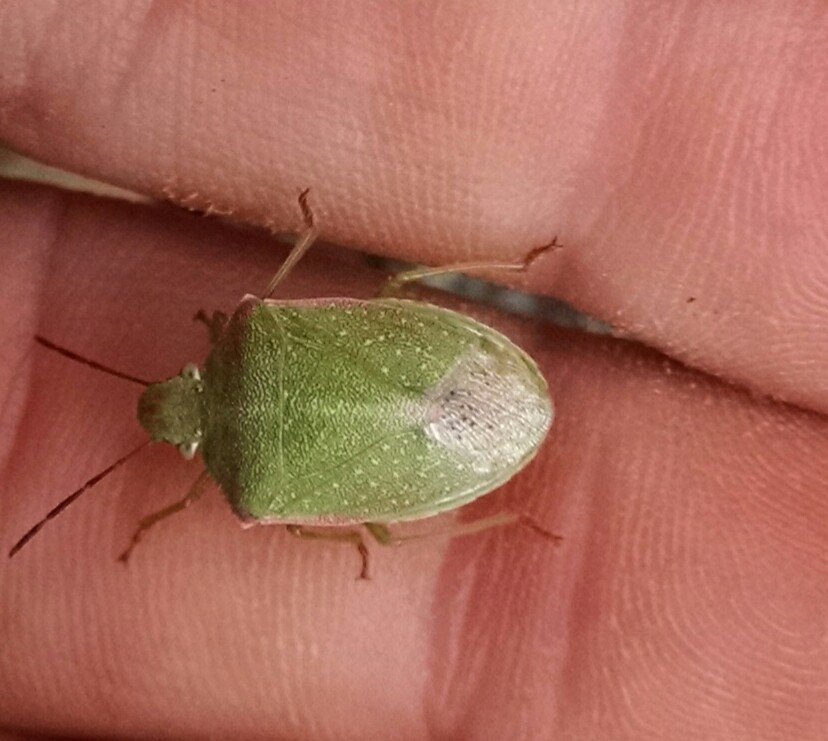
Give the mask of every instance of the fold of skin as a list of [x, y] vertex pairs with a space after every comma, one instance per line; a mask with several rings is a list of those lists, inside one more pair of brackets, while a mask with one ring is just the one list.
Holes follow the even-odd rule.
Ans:
[[[462, 521], [514, 507], [565, 537], [557, 549], [520, 528], [372, 553], [374, 579], [356, 583], [357, 555], [344, 545], [297, 542], [279, 528], [239, 529], [218, 491], [148, 535], [126, 570], [115, 561], [140, 517], [183, 495], [200, 468], [157, 446], [124, 466], [47, 528], [0, 573], [0, 725], [41, 732], [155, 737], [338, 738], [498, 738], [819, 739], [828, 725], [828, 506], [826, 502], [828, 311], [824, 151], [826, 27], [822, 4], [766, 3], [746, 16], [715, 4], [601, 5], [552, 14], [548, 5], [365, 6], [364, 17], [352, 5], [6, 4], [0, 7], [0, 138], [41, 159], [156, 196], [289, 232], [297, 229], [296, 190], [309, 186], [325, 238], [429, 264], [485, 258], [513, 261], [557, 233], [564, 246], [512, 283], [563, 297], [665, 354], [633, 342], [581, 335], [463, 305], [505, 332], [538, 359], [557, 405], [556, 424], [536, 461], [505, 487], [460, 513]], [[164, 378], [207, 353], [206, 332], [190, 320], [197, 308], [231, 310], [243, 293], [262, 291], [286, 250], [265, 236], [166, 208], [147, 209], [8, 182], [0, 187], [0, 333], [5, 361], [0, 366], [0, 539], [5, 549], [59, 499], [142, 439], [133, 411], [139, 390], [33, 345], [34, 333], [137, 376]], [[382, 278], [349, 253], [324, 247], [310, 252], [281, 290], [281, 296], [372, 296]]]

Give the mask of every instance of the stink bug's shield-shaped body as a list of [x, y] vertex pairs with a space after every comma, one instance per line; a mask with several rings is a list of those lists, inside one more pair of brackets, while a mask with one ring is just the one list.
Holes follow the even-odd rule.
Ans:
[[[362, 577], [367, 574], [367, 551], [358, 532], [324, 536], [301, 530], [306, 525], [364, 524], [380, 542], [398, 542], [380, 524], [424, 518], [462, 505], [506, 482], [535, 455], [549, 428], [553, 414], [546, 383], [532, 359], [502, 334], [460, 313], [421, 302], [393, 298], [280, 301], [246, 296], [229, 320], [218, 312], [207, 321], [213, 346], [202, 370], [188, 364], [178, 376], [153, 385], [84, 359], [39, 337], [40, 343], [99, 369], [147, 386], [138, 403], [138, 418], [152, 440], [173, 443], [189, 459], [200, 449], [207, 468], [184, 499], [144, 518], [120, 560], [125, 561], [147, 528], [190, 505], [201, 493], [209, 475], [219, 484], [238, 516], [247, 523], [283, 523], [300, 535], [350, 541], [358, 546], [363, 560]], [[14, 545], [9, 555], [14, 555], [48, 522], [114, 469], [139, 451], [139, 447], [101, 472], [51, 510]], [[317, 233], [304, 191], [299, 200], [307, 228], [269, 286], [268, 297], [314, 241]], [[429, 275], [484, 266], [523, 271], [539, 254], [557, 244], [533, 250], [521, 264], [479, 264], [408, 271], [391, 281], [397, 285]], [[467, 533], [517, 520], [515, 516], [501, 516], [470, 524]], [[541, 534], [556, 537], [529, 522]]]
[[[412, 520], [460, 506], [504, 483], [535, 454], [551, 423], [552, 411], [544, 380], [530, 357], [500, 333], [461, 314], [424, 303], [394, 299], [358, 300], [270, 301], [248, 296], [239, 305], [208, 357], [199, 379], [190, 384], [189, 397], [177, 398], [177, 419], [190, 420], [190, 437], [171, 440], [182, 446], [199, 444], [207, 470], [221, 486], [236, 513], [245, 520], [318, 525]], [[162, 384], [149, 388], [141, 405], [141, 419], [153, 437], [168, 440], [159, 422], [170, 409]]]

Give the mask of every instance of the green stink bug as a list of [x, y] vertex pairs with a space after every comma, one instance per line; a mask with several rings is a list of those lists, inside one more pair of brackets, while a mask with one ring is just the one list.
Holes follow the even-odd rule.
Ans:
[[[308, 527], [362, 525], [381, 542], [395, 542], [385, 524], [420, 519], [461, 506], [505, 483], [535, 455], [552, 422], [553, 412], [546, 384], [533, 360], [502, 334], [462, 314], [423, 302], [387, 297], [365, 300], [337, 298], [294, 301], [271, 300], [274, 290], [313, 243], [318, 232], [304, 191], [299, 198], [306, 228], [262, 297], [246, 296], [229, 318], [220, 312], [196, 315], [209, 326], [212, 349], [201, 369], [189, 363], [178, 376], [147, 386], [138, 403], [138, 418], [151, 440], [175, 444], [186, 459], [200, 452], [206, 468], [183, 499], [144, 519], [120, 559], [125, 562], [146, 530], [195, 501], [211, 478], [218, 483], [236, 514], [246, 524], [285, 524], [294, 534], [356, 543], [363, 560], [360, 577], [367, 576], [367, 550], [358, 531], [340, 528], [320, 533]], [[434, 274], [481, 267], [523, 270], [554, 241], [515, 265], [468, 265], [410, 271], [390, 280], [390, 288]], [[39, 529], [143, 445], [97, 475], [53, 509], [19, 540], [8, 555], [16, 554]], [[521, 518], [507, 513], [469, 525], [467, 532]], [[72, 353], [41, 342], [77, 359]]]

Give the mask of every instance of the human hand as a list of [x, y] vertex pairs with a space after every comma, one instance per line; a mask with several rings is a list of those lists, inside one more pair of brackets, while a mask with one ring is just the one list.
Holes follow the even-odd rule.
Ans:
[[[183, 494], [198, 472], [174, 451], [155, 448], [103, 483], [0, 570], [0, 720], [12, 728], [105, 735], [326, 738], [406, 738], [818, 739], [828, 723], [826, 622], [828, 399], [823, 127], [827, 107], [818, 53], [827, 33], [806, 8], [779, 3], [748, 15], [731, 8], [669, 5], [550, 11], [549, 5], [376, 8], [320, 4], [226, 5], [57, 5], [7, 2], [0, 10], [0, 137], [43, 160], [179, 203], [284, 230], [296, 229], [295, 191], [310, 186], [324, 238], [432, 265], [484, 256], [515, 260], [556, 233], [564, 246], [514, 282], [529, 291], [555, 293], [696, 370], [690, 370], [639, 344], [581, 335], [476, 310], [527, 349], [544, 369], [558, 412], [539, 459], [502, 490], [479, 501], [464, 518], [517, 506], [566, 539], [555, 549], [516, 528], [443, 543], [372, 552], [374, 579], [355, 583], [356, 555], [348, 548], [297, 542], [278, 528], [241, 531], [217, 494], [151, 532], [126, 570], [114, 561], [141, 516]], [[243, 292], [261, 290], [284, 254], [270, 240], [192, 215], [3, 184], [0, 219], [7, 242], [3, 267], [3, 473], [0, 531], [9, 545], [52, 504], [141, 439], [133, 418], [137, 390], [33, 346], [36, 331], [103, 363], [155, 379], [206, 353], [204, 331], [189, 320], [196, 309], [231, 308]], [[346, 252], [313, 249], [284, 287], [283, 296], [372, 295], [381, 277]]]

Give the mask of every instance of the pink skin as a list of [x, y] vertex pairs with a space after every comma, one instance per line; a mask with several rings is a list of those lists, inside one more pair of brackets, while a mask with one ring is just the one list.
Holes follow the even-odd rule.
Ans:
[[[35, 157], [174, 202], [293, 232], [298, 227], [296, 192], [309, 185], [324, 238], [428, 264], [483, 258], [514, 259], [557, 234], [565, 247], [510, 283], [565, 298], [649, 345], [585, 336], [475, 310], [522, 344], [542, 365], [557, 405], [556, 426], [537, 460], [508, 486], [473, 506], [466, 519], [516, 506], [566, 538], [557, 549], [521, 528], [373, 553], [374, 580], [356, 583], [357, 555], [348, 546], [299, 542], [275, 527], [242, 531], [217, 492], [149, 534], [126, 569], [114, 561], [140, 517], [182, 495], [199, 470], [171, 449], [150, 448], [50, 525], [13, 560], [0, 563], [0, 725], [31, 731], [154, 737], [379, 738], [552, 739], [822, 739], [828, 724], [828, 326], [826, 22], [823, 3], [770, 0], [750, 10], [731, 3], [587, 3], [551, 11], [549, 3], [364, 4], [312, 3], [54, 3], [7, 2], [0, 7], [0, 136]], [[2, 390], [0, 540], [5, 548], [58, 499], [142, 438], [133, 414], [138, 390], [33, 345], [34, 332], [137, 375], [164, 377], [207, 352], [206, 334], [189, 320], [197, 308], [231, 310], [243, 293], [263, 289], [284, 252], [263, 236], [167, 208], [151, 210], [10, 183], [0, 187]], [[280, 296], [371, 295], [381, 278], [348, 253], [320, 247], [300, 264]]]

